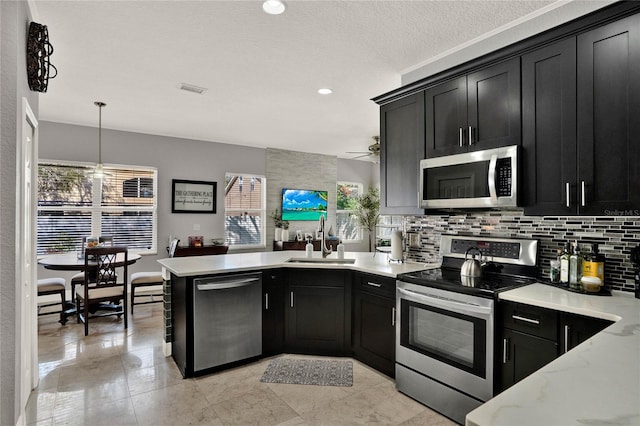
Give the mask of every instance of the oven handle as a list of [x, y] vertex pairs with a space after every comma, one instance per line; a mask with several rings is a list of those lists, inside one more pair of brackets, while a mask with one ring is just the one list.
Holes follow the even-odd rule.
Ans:
[[467, 303], [438, 298], [425, 294], [399, 288], [396, 290], [406, 296], [415, 298], [424, 301], [430, 305], [456, 311], [462, 313], [469, 312], [490, 315], [492, 311], [492, 307], [479, 306]]

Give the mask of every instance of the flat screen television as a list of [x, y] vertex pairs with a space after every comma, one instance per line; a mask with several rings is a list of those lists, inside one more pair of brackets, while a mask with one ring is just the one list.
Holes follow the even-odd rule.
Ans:
[[322, 216], [327, 217], [327, 207], [328, 191], [321, 191], [298, 189], [292, 189], [282, 188], [282, 220], [291, 221], [309, 221], [318, 220]]

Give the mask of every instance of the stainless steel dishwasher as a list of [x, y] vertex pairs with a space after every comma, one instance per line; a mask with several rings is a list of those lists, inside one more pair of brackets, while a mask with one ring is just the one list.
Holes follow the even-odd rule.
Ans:
[[194, 332], [194, 372], [261, 355], [262, 349], [262, 310], [261, 303], [262, 285], [261, 274], [253, 273], [219, 277], [211, 277], [197, 278], [193, 280]]

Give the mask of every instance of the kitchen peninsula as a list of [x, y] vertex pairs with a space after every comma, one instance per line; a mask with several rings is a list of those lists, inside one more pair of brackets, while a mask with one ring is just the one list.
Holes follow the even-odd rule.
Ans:
[[[637, 425], [640, 420], [640, 311], [640, 301], [628, 293], [614, 291], [612, 298], [577, 294], [543, 284], [533, 284], [500, 294], [500, 300], [526, 304], [614, 321], [612, 325], [503, 392], [467, 415], [466, 424], [470, 426], [524, 424], [579, 424], [583, 422]], [[386, 256], [379, 253], [374, 257], [371, 253], [347, 253], [345, 257], [354, 259], [354, 264], [322, 263], [288, 263], [288, 259], [301, 257], [301, 252], [285, 251], [167, 259], [160, 260], [165, 276], [187, 277], [284, 269], [302, 271], [310, 269], [333, 271], [350, 271], [376, 275], [392, 279], [401, 273], [437, 266], [414, 263], [393, 264], [387, 262]], [[333, 253], [328, 259], [338, 260]], [[321, 259], [318, 252], [313, 260]]]

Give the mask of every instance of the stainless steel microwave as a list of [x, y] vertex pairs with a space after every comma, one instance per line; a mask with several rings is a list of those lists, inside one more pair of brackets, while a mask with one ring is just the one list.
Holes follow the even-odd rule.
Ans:
[[425, 209], [464, 208], [506, 208], [517, 207], [518, 169], [518, 146], [505, 147], [421, 160], [420, 165], [420, 207]]

